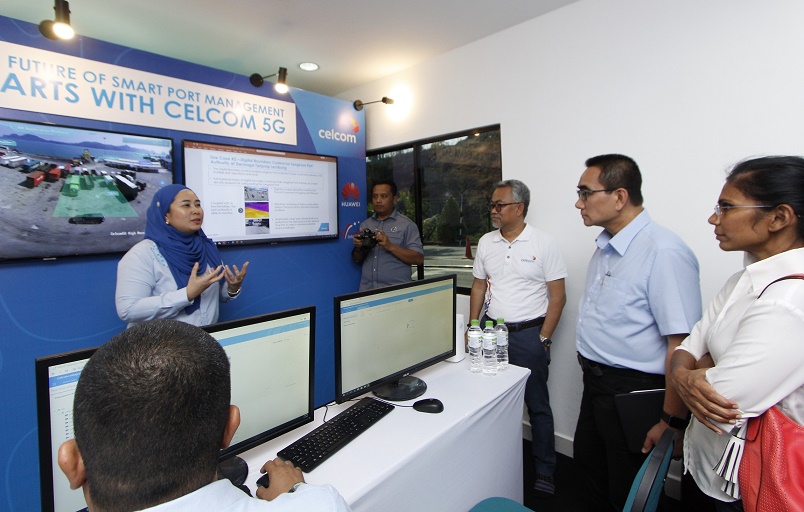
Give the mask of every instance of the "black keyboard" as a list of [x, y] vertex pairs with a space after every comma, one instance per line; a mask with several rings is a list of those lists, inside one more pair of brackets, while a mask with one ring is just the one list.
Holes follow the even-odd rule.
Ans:
[[280, 458], [291, 461], [304, 472], [310, 472], [394, 409], [393, 405], [368, 397], [364, 397], [353, 405], [282, 450], [277, 453]]

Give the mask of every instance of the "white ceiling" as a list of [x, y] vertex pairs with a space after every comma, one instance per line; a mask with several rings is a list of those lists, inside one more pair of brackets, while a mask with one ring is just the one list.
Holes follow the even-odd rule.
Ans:
[[[331, 96], [400, 71], [430, 58], [480, 39], [578, 0], [195, 0], [69, 0], [73, 28], [81, 35], [244, 75], [259, 72], [264, 75], [275, 73], [280, 66], [288, 68], [288, 85]], [[35, 23], [54, 17], [53, 0], [0, 0], [0, 15]], [[315, 73], [299, 70], [298, 63], [311, 60], [321, 66]]]

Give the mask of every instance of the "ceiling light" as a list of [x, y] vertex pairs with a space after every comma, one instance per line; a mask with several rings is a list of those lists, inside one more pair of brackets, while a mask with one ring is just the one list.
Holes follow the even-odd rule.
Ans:
[[283, 94], [288, 92], [289, 88], [286, 84], [287, 78], [287, 68], [280, 67], [278, 73], [262, 76], [258, 73], [252, 74], [249, 78], [251, 84], [255, 87], [261, 87], [263, 84], [265, 79], [270, 77], [277, 76], [277, 81], [274, 88], [278, 92]]
[[355, 110], [361, 111], [365, 105], [381, 102], [385, 104], [390, 105], [394, 104], [394, 99], [385, 96], [380, 100], [378, 100], [369, 102], [365, 102], [365, 103], [360, 100], [355, 100], [353, 103]]
[[55, 12], [55, 21], [47, 20], [42, 21], [39, 25], [40, 32], [47, 38], [55, 40], [60, 40], [73, 39], [75, 32], [70, 24], [70, 16], [69, 3], [65, 0], [55, 0], [54, 10]]
[[319, 69], [319, 65], [313, 62], [304, 62], [299, 64], [299, 68], [305, 71], [315, 71]]

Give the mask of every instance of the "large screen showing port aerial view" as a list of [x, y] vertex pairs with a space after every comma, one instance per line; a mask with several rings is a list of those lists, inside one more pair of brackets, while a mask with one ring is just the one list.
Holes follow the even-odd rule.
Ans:
[[0, 119], [0, 240], [0, 260], [47, 258], [78, 255], [124, 252], [143, 238], [147, 209], [155, 192], [163, 186], [172, 183], [172, 143], [171, 139]]

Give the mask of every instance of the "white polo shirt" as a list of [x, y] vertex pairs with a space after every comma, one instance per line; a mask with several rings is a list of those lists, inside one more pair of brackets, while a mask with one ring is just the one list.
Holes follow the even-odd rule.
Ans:
[[499, 229], [484, 235], [479, 241], [473, 268], [473, 277], [487, 280], [488, 286], [485, 302], [489, 317], [495, 318], [503, 317], [507, 323], [524, 321], [542, 316], [547, 312], [548, 301], [547, 282], [563, 279], [567, 276], [566, 264], [553, 238], [547, 234], [526, 224], [525, 228], [516, 239], [510, 242], [503, 238]]

